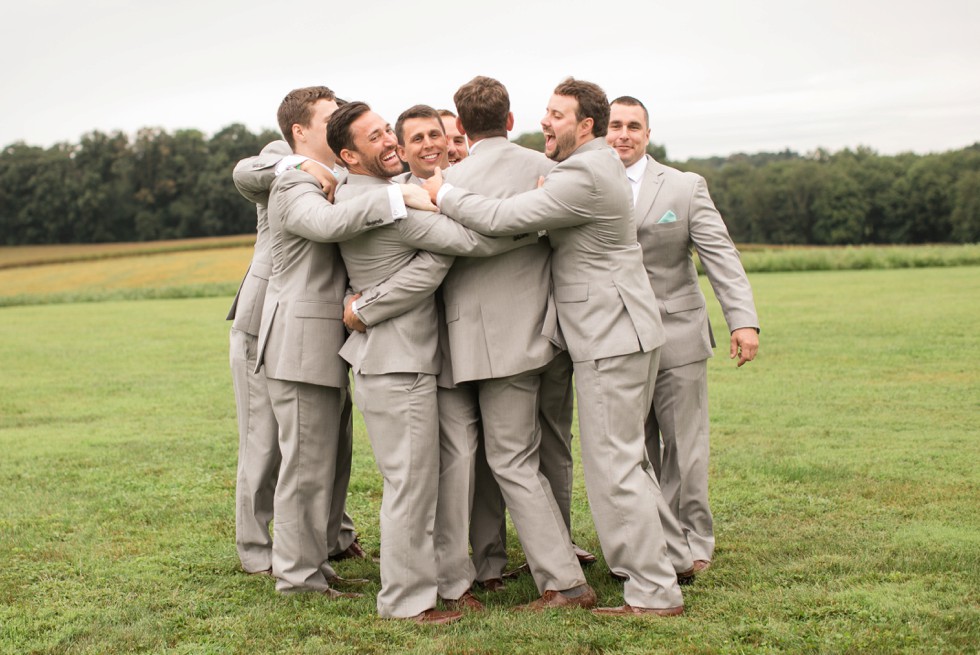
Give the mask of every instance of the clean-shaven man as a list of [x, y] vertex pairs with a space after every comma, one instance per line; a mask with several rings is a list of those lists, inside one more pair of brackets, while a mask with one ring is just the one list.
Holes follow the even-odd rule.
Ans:
[[469, 153], [466, 136], [461, 132], [456, 123], [456, 114], [449, 110], [441, 108], [438, 112], [447, 138], [447, 151], [448, 165], [452, 166], [466, 158]]
[[707, 361], [715, 344], [693, 258], [695, 250], [723, 310], [730, 333], [730, 358], [739, 357], [738, 367], [755, 358], [759, 345], [759, 324], [751, 288], [735, 246], [701, 176], [662, 165], [646, 153], [650, 135], [648, 110], [637, 98], [623, 96], [612, 101], [607, 142], [616, 150], [627, 172], [633, 194], [635, 220], [649, 278], [655, 291], [667, 341], [662, 348], [653, 401], [647, 421], [647, 449], [657, 471], [665, 500], [682, 526], [684, 546], [690, 550], [695, 573], [710, 567], [715, 541], [708, 497], [709, 425], [707, 383]]
[[[351, 417], [347, 365], [337, 354], [346, 337], [342, 319], [347, 276], [334, 242], [392, 222], [406, 214], [404, 197], [412, 198], [417, 189], [405, 185], [367, 195], [340, 208], [332, 205], [317, 178], [292, 167], [275, 179], [269, 194], [268, 216], [273, 266], [263, 307], [255, 369], [264, 369], [279, 430], [279, 447], [282, 457], [274, 499], [275, 533], [272, 549], [272, 572], [280, 592], [314, 591], [333, 597], [343, 596], [330, 585], [340, 580], [328, 561], [331, 545], [338, 542], [350, 471]], [[326, 126], [338, 105], [332, 91], [325, 87], [308, 87], [289, 92], [277, 112], [280, 127], [293, 152], [328, 170], [335, 158], [326, 141]]]
[[[452, 259], [444, 256], [444, 265], [433, 273], [427, 293], [420, 293], [418, 303], [407, 311], [350, 336], [341, 352], [354, 371], [355, 399], [361, 411], [384, 483], [381, 516], [381, 586], [376, 603], [381, 617], [428, 623], [446, 623], [459, 619], [460, 612], [435, 610], [438, 593], [437, 570], [433, 538], [439, 478], [439, 429], [435, 378], [440, 369], [436, 308], [433, 295]], [[412, 212], [407, 219], [343, 242], [340, 248], [354, 291], [377, 287], [415, 259], [420, 249], [445, 255], [461, 254], [490, 255], [525, 245], [531, 238], [489, 239], [466, 229], [443, 216]], [[393, 188], [392, 178], [402, 171], [396, 151], [397, 142], [390, 125], [364, 103], [354, 101], [333, 115], [328, 131], [329, 144], [349, 171], [346, 183], [337, 190], [339, 207], [380, 189]]]
[[653, 391], [653, 373], [665, 337], [654, 295], [645, 271], [633, 221], [630, 186], [616, 154], [604, 141], [609, 115], [608, 99], [598, 85], [569, 78], [556, 87], [541, 123], [545, 139], [545, 155], [558, 162], [539, 188], [505, 199], [492, 199], [442, 183], [438, 173], [425, 185], [444, 213], [485, 234], [501, 235], [546, 229], [553, 248], [552, 271], [558, 321], [574, 365], [584, 472], [589, 501], [605, 559], [614, 573], [625, 576], [624, 606], [592, 610], [598, 614], [617, 616], [669, 616], [683, 613], [683, 599], [668, 551], [658, 513], [650, 509], [665, 504], [644, 447], [644, 422]]

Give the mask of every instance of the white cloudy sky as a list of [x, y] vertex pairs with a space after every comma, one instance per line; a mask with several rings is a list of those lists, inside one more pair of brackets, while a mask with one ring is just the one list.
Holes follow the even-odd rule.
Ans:
[[671, 159], [791, 148], [802, 152], [868, 145], [883, 153], [942, 151], [980, 141], [980, 0], [810, 0], [643, 0], [397, 1], [320, 2], [232, 0], [171, 0], [164, 2], [109, 0], [33, 0], [6, 4], [0, 31], [0, 58], [4, 62], [0, 98], [0, 147], [20, 140], [43, 146], [75, 140], [90, 130], [135, 132], [139, 127], [196, 128], [211, 133], [235, 121], [254, 129], [275, 126], [275, 111], [284, 93], [297, 86], [325, 83], [345, 98], [366, 100], [393, 123], [399, 111], [416, 102], [451, 108], [454, 89], [477, 74], [497, 77], [509, 88], [517, 123], [514, 134], [535, 129], [554, 84], [569, 75], [599, 83], [611, 97], [629, 93], [650, 107], [654, 142], [666, 144]]

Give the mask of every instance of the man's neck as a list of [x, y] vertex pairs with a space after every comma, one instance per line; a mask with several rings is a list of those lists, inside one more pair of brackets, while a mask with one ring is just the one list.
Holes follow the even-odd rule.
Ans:
[[329, 169], [333, 169], [336, 163], [335, 159], [325, 161], [320, 159], [314, 151], [304, 148], [298, 143], [296, 148], [293, 154], [304, 156], [317, 162]]

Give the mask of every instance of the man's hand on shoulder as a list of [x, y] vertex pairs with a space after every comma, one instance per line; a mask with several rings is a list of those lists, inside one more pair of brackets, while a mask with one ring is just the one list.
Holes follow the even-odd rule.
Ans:
[[303, 171], [317, 179], [330, 202], [334, 202], [334, 195], [337, 185], [337, 181], [334, 175], [326, 167], [311, 159], [307, 159], [298, 167]]
[[733, 331], [731, 335], [730, 354], [730, 359], [734, 359], [736, 356], [740, 357], [736, 367], [741, 367], [744, 363], [754, 360], [758, 352], [759, 346], [759, 335], [756, 328], [740, 328]]
[[430, 200], [429, 195], [424, 188], [413, 184], [399, 184], [406, 206], [416, 209], [428, 211], [437, 211], [437, 207]]

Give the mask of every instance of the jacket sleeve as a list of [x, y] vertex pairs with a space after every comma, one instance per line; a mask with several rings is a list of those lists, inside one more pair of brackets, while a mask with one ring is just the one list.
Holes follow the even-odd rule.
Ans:
[[710, 197], [704, 178], [698, 176], [693, 189], [689, 211], [689, 225], [690, 237], [706, 275], [722, 308], [730, 332], [743, 327], [760, 328], [752, 291], [738, 252], [719, 213]]
[[538, 236], [526, 233], [504, 238], [488, 237], [471, 230], [441, 214], [413, 210], [409, 210], [409, 217], [398, 223], [399, 234], [404, 242], [416, 248], [442, 254], [462, 256], [485, 257], [498, 254], [535, 243]]
[[352, 238], [370, 229], [395, 222], [386, 187], [382, 186], [335, 205], [328, 201], [319, 184], [312, 176], [302, 171], [294, 169], [283, 172], [274, 182], [269, 201], [269, 212], [276, 212], [285, 230], [312, 241], [325, 242], [338, 242]]
[[282, 158], [292, 153], [287, 143], [281, 140], [272, 142], [263, 148], [259, 155], [241, 160], [235, 167], [233, 173], [233, 179], [236, 187], [242, 195], [252, 203], [264, 202], [275, 179], [275, 169]]
[[570, 227], [583, 224], [589, 221], [597, 200], [595, 196], [597, 186], [594, 175], [584, 157], [573, 157], [554, 168], [546, 178], [542, 187], [502, 200], [491, 199], [457, 188], [450, 189], [442, 199], [441, 210], [463, 225], [483, 234], [493, 236], [516, 235], [529, 232]]
[[418, 252], [409, 263], [379, 285], [363, 291], [358, 303], [358, 313], [365, 325], [372, 326], [393, 317], [400, 315], [416, 306], [426, 298], [432, 295], [442, 282], [454, 260], [451, 256], [441, 255], [422, 250]]

